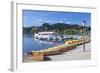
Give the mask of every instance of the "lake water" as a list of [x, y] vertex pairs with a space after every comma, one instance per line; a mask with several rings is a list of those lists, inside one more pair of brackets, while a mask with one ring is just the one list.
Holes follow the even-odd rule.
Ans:
[[30, 34], [24, 34], [23, 39], [23, 52], [26, 53], [30, 52], [34, 50], [34, 51], [39, 50], [46, 49], [57, 45], [64, 44], [64, 41], [46, 41], [45, 39], [45, 41], [33, 38], [34, 37]]

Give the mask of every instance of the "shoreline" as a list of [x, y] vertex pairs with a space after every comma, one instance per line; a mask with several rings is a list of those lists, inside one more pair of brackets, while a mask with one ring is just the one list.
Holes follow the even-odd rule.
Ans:
[[[65, 61], [69, 60], [67, 61], [72, 60], [84, 60], [91, 59], [91, 42], [90, 42], [86, 44], [86, 50], [84, 53], [83, 49], [83, 45], [77, 46], [77, 47], [73, 49], [68, 51], [61, 54], [49, 56], [45, 56], [48, 58], [49, 58], [51, 59], [47, 61], [63, 61], [67, 60]], [[23, 57], [23, 61], [26, 62], [37, 62], [39, 61], [34, 61], [34, 59], [30, 56], [24, 55]], [[40, 60], [39, 62], [41, 62]]]

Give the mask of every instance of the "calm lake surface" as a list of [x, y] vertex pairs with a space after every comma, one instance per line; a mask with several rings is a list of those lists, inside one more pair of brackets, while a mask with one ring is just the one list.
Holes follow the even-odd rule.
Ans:
[[46, 41], [45, 39], [45, 41], [33, 38], [34, 37], [30, 34], [24, 34], [23, 37], [23, 53], [27, 53], [32, 51], [35, 50], [35, 51], [38, 50], [46, 49], [54, 46], [59, 45], [64, 43], [64, 41]]

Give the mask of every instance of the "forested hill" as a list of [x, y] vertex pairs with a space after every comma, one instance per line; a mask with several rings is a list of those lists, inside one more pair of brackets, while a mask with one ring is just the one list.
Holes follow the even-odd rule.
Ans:
[[23, 27], [23, 33], [34, 33], [32, 34], [42, 31], [52, 31], [57, 32], [61, 34], [73, 34], [74, 33], [75, 34], [80, 32], [83, 28], [87, 30], [85, 31], [89, 31], [88, 32], [92, 29], [91, 28], [89, 25], [88, 27], [84, 26], [84, 27], [80, 25], [76, 24], [69, 24], [63, 23], [59, 23], [53, 24], [45, 23], [40, 26], [35, 26], [27, 27]]

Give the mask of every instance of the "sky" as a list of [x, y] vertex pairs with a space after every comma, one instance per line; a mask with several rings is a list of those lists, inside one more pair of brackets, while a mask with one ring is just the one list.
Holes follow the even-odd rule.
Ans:
[[73, 24], [77, 24], [81, 25], [81, 24], [85, 19], [86, 23], [85, 25], [88, 26], [92, 25], [91, 24], [91, 13], [76, 12], [65, 12], [51, 11], [44, 11], [30, 10], [23, 10], [22, 17], [23, 23], [23, 27], [38, 26], [40, 26], [44, 23], [48, 23], [52, 25], [52, 24], [57, 23], [62, 23]]

